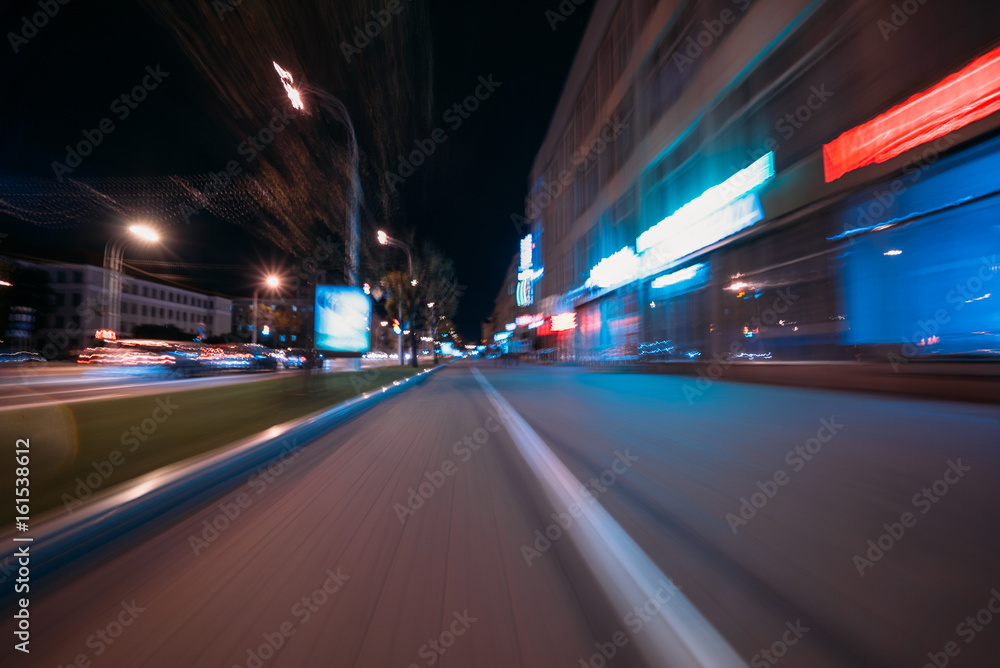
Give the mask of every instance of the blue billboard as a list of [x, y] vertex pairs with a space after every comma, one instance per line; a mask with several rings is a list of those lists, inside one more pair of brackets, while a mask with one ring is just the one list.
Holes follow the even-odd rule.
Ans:
[[318, 285], [316, 289], [315, 310], [315, 347], [320, 350], [344, 353], [359, 354], [369, 351], [370, 343], [371, 301], [362, 288], [333, 285]]

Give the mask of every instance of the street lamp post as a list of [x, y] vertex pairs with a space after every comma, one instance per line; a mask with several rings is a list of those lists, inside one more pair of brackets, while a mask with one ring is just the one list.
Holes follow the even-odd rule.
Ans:
[[[261, 287], [261, 285], [254, 289], [253, 298], [253, 314], [252, 337], [252, 343], [257, 344], [258, 302], [258, 298]], [[266, 289], [276, 289], [279, 285], [279, 280], [277, 276], [271, 275], [266, 278], [265, 285]]]
[[[348, 135], [348, 149], [351, 165], [351, 189], [346, 211], [348, 236], [345, 276], [347, 285], [354, 287], [358, 286], [360, 240], [359, 233], [359, 209], [362, 196], [359, 166], [359, 150], [355, 130], [348, 111], [342, 101], [327, 92], [312, 86], [307, 86], [307, 90], [334, 119], [346, 128]], [[294, 81], [293, 76], [274, 61], [273, 65], [279, 76], [293, 108], [305, 112], [305, 107], [300, 91], [292, 85]]]
[[104, 295], [107, 302], [103, 310], [102, 328], [118, 332], [120, 325], [121, 288], [124, 280], [122, 270], [124, 249], [126, 244], [134, 237], [146, 242], [158, 242], [160, 238], [157, 232], [152, 228], [146, 225], [132, 225], [127, 229], [131, 236], [124, 234], [118, 235], [109, 240], [106, 246], [104, 258]]
[[[384, 231], [379, 230], [377, 234], [378, 242], [382, 245], [392, 246], [403, 249], [406, 253], [408, 260], [410, 282], [411, 286], [415, 286], [416, 282], [413, 278], [413, 269], [411, 252], [407, 244], [401, 241], [391, 238]], [[402, 299], [405, 288], [401, 283], [397, 297], [400, 328], [400, 333], [398, 337], [398, 347], [399, 363], [401, 366], [405, 364], [403, 348], [403, 314]], [[414, 324], [411, 321], [411, 331]]]
[[436, 365], [438, 360], [437, 341], [437, 333], [436, 302], [429, 302], [427, 305], [431, 312], [431, 327], [432, 351], [432, 356], [433, 364]]

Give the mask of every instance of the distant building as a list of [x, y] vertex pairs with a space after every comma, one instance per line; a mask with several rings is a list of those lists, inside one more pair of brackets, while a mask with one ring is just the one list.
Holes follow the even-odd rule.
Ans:
[[[101, 327], [104, 309], [104, 286], [106, 270], [92, 265], [54, 262], [39, 260], [9, 259], [9, 261], [27, 268], [44, 271], [48, 274], [54, 295], [53, 313], [35, 319], [31, 340], [34, 347], [51, 359], [71, 350], [93, 346], [96, 333]], [[187, 289], [152, 279], [146, 279], [126, 274], [121, 296], [121, 331], [115, 333], [118, 338], [130, 338], [138, 325], [172, 325], [193, 336], [211, 337], [231, 333], [232, 303], [230, 299], [214, 294]]]
[[[276, 297], [261, 293], [258, 299], [258, 307], [261, 311], [258, 316], [258, 342], [278, 347], [312, 347], [311, 335], [313, 303], [309, 297]], [[238, 298], [232, 300], [232, 332], [243, 338], [250, 338], [252, 333], [253, 313], [253, 298]], [[279, 322], [274, 322], [269, 313], [280, 312]], [[268, 325], [267, 334], [263, 328]]]

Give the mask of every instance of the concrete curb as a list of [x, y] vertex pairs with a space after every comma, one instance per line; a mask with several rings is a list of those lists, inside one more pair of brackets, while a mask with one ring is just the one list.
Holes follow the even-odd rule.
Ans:
[[[210, 454], [162, 468], [116, 486], [76, 511], [45, 519], [26, 534], [8, 533], [0, 539], [0, 564], [17, 563], [15, 553], [20, 547], [29, 546], [32, 583], [38, 578], [61, 568], [157, 518], [176, 515], [220, 493], [248, 474], [282, 453], [302, 448], [335, 427], [364, 412], [409, 387], [417, 385], [448, 365], [442, 364], [405, 379], [362, 394], [332, 407], [274, 427]], [[0, 608], [7, 609], [16, 597], [13, 586], [5, 586], [0, 594]], [[13, 538], [32, 537], [32, 542], [15, 542]]]

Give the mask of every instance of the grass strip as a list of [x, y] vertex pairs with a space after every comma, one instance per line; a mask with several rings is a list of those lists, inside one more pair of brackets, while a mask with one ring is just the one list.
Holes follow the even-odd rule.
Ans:
[[[0, 458], [0, 479], [13, 483], [18, 472], [13, 450], [18, 439], [30, 439], [30, 516], [34, 518], [57, 506], [76, 508], [95, 493], [170, 464], [220, 448], [271, 427], [336, 404], [360, 394], [416, 374], [418, 368], [391, 366], [350, 373], [298, 374], [257, 381], [199, 389], [171, 389], [167, 383], [162, 393], [0, 412], [0, 442], [9, 445], [8, 455]], [[16, 515], [13, 503], [6, 503], [0, 513], [0, 526], [12, 525]]]

